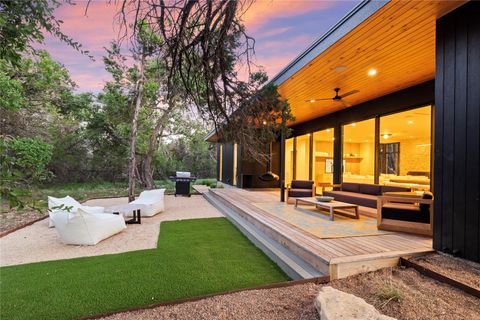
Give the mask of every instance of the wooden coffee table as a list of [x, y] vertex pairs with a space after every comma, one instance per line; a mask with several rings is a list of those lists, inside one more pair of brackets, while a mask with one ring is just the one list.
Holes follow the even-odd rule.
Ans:
[[295, 203], [295, 207], [297, 207], [299, 202], [314, 205], [317, 209], [319, 208], [328, 210], [330, 214], [330, 220], [334, 221], [334, 213], [345, 215], [343, 212], [335, 212], [336, 210], [341, 209], [354, 209], [354, 216], [348, 215], [350, 217], [357, 219], [359, 219], [358, 206], [354, 204], [351, 204], [338, 201], [324, 202], [319, 201], [313, 197], [309, 198], [296, 198]]

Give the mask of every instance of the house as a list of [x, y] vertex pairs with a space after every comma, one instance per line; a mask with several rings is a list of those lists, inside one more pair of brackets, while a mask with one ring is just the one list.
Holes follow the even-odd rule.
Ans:
[[[292, 136], [272, 144], [271, 170], [280, 176], [280, 181], [265, 182], [258, 178], [266, 169], [253, 161], [241, 160], [241, 146], [224, 142], [218, 144], [218, 180], [242, 188], [269, 187], [283, 188], [294, 179], [314, 180], [319, 194], [324, 186], [343, 182], [366, 183], [408, 187], [414, 190], [428, 190], [434, 193], [433, 249], [455, 254], [474, 261], [480, 261], [480, 1], [363, 1], [273, 78], [281, 95], [288, 100], [296, 120], [288, 125], [292, 130]], [[206, 139], [218, 143], [218, 137], [214, 132]]]

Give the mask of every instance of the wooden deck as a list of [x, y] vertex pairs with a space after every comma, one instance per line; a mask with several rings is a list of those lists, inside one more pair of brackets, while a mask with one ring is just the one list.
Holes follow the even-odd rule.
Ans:
[[332, 279], [345, 277], [357, 273], [370, 271], [389, 266], [397, 265], [401, 256], [410, 256], [422, 254], [432, 251], [432, 239], [414, 235], [393, 232], [385, 235], [358, 236], [324, 239], [315, 236], [275, 216], [275, 212], [266, 212], [253, 204], [257, 203], [278, 202], [279, 198], [278, 191], [250, 191], [234, 188], [226, 188], [224, 189], [213, 189], [209, 192], [217, 199], [232, 208], [247, 221], [259, 228], [270, 237], [304, 260], [323, 274], [328, 274]]

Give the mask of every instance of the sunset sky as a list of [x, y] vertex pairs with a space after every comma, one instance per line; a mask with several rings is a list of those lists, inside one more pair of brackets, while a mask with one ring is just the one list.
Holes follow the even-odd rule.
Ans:
[[[243, 18], [249, 35], [253, 36], [256, 41], [256, 63], [263, 66], [271, 78], [284, 67], [310, 44], [324, 33], [354, 7], [360, 1], [293, 1], [257, 0]], [[56, 60], [64, 64], [69, 70], [73, 79], [79, 87], [78, 91], [83, 92], [89, 91], [98, 92], [102, 89], [104, 82], [110, 79], [109, 75], [104, 69], [102, 58], [105, 52], [104, 47], [108, 47], [110, 42], [116, 38], [118, 29], [114, 22], [114, 17], [116, 10], [115, 4], [109, 5], [107, 0], [93, 0], [85, 17], [85, 11], [86, 1], [77, 1], [77, 6], [64, 5], [55, 12], [56, 17], [64, 21], [62, 29], [66, 34], [72, 37], [83, 45], [84, 49], [88, 50], [97, 58], [94, 62], [78, 53], [71, 48], [50, 36], [46, 36], [45, 47]]]

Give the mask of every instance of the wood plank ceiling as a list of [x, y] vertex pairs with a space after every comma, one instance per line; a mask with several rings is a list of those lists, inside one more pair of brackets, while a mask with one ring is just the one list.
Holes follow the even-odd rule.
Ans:
[[[279, 93], [288, 100], [296, 119], [291, 125], [306, 121], [347, 108], [343, 103], [334, 101], [307, 102], [307, 100], [334, 97], [334, 88], [341, 88], [340, 94], [353, 90], [360, 91], [344, 99], [349, 107], [432, 79], [435, 75], [435, 27], [436, 19], [461, 5], [467, 1], [392, 1], [381, 9], [321, 54], [279, 86]], [[374, 77], [367, 75], [370, 68], [378, 71]]]

